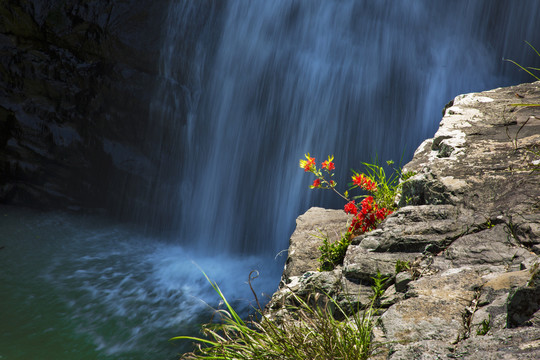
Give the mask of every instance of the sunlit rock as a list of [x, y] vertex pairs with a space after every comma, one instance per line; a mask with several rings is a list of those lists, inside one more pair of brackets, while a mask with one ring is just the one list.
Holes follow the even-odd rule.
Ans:
[[[538, 277], [540, 240], [540, 172], [537, 167], [540, 145], [540, 116], [535, 107], [517, 107], [514, 103], [540, 103], [540, 82], [473, 94], [459, 95], [446, 109], [439, 129], [433, 138], [423, 142], [404, 170], [417, 173], [404, 184], [400, 202], [401, 208], [388, 217], [377, 230], [354, 238], [347, 252], [343, 265], [332, 272], [332, 279], [340, 278], [368, 287], [378, 270], [389, 279], [387, 299], [381, 299], [381, 305], [386, 308], [374, 338], [387, 348], [376, 357], [391, 359], [425, 359], [455, 357], [468, 359], [503, 358], [538, 358], [540, 354], [540, 294]], [[318, 257], [316, 242], [304, 243], [297, 237], [288, 262], [296, 263], [295, 256], [307, 256], [301, 250], [307, 247], [314, 258]], [[328, 289], [327, 285], [319, 287], [300, 282], [293, 291], [304, 294]], [[309, 233], [309, 210], [301, 218], [302, 232]], [[407, 262], [406, 273], [394, 274], [397, 261]], [[318, 217], [317, 226], [324, 227], [325, 219]], [[333, 286], [332, 295], [339, 297], [339, 291]], [[340, 225], [329, 218], [327, 225]], [[282, 280], [286, 282], [289, 274], [286, 270]]]

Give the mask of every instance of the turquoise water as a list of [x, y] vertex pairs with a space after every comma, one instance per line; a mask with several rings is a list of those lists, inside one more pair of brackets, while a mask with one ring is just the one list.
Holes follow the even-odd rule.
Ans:
[[259, 270], [261, 275], [254, 283], [257, 292], [271, 294], [278, 285], [282, 262], [270, 257], [248, 257], [238, 258], [213, 256], [191, 253], [180, 246], [170, 242], [141, 236], [135, 229], [112, 223], [100, 217], [53, 213], [43, 213], [18, 208], [0, 207], [0, 271], [0, 359], [176, 359], [178, 354], [190, 349], [191, 344], [167, 341], [173, 336], [199, 333], [197, 324], [210, 320], [212, 312], [208, 305], [219, 306], [217, 297], [201, 273], [200, 267], [216, 282], [237, 307], [247, 313], [254, 302], [247, 280], [250, 270]]

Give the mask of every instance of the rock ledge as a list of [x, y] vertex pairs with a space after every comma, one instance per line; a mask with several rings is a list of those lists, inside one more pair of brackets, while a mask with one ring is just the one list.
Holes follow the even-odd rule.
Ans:
[[[345, 231], [348, 218], [343, 211], [312, 208], [297, 219], [297, 228], [290, 240], [289, 255], [280, 286], [267, 307], [268, 313], [277, 313], [293, 291], [301, 297], [322, 291], [341, 301], [347, 299], [348, 304], [368, 304], [372, 278], [378, 270], [391, 279], [381, 304], [384, 310], [375, 332], [375, 340], [386, 345], [375, 357], [383, 359], [540, 359], [540, 109], [532, 107], [515, 106], [514, 103], [540, 103], [540, 82], [516, 86], [457, 96], [445, 109], [439, 129], [434, 136], [421, 144], [404, 170], [417, 173], [404, 187], [399, 209], [376, 230], [356, 238], [348, 250], [342, 267], [330, 272], [317, 272], [320, 240], [313, 236], [321, 231], [335, 238], [340, 231]], [[395, 265], [398, 260], [411, 263], [410, 271], [395, 274]]]

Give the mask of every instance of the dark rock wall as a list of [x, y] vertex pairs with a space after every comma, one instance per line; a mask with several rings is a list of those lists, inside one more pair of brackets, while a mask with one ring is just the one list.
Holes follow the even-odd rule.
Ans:
[[150, 165], [140, 147], [147, 128], [149, 105], [159, 57], [160, 25], [165, 15], [168, 1], [162, 0], [157, 1], [127, 0], [120, 1], [100, 0], [92, 1], [38, 0], [0, 0], [0, 202], [48, 207], [113, 207], [127, 190], [125, 184], [135, 187], [145, 182]]

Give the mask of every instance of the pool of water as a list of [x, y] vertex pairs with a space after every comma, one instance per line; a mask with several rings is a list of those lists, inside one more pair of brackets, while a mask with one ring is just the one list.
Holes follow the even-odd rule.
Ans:
[[37, 212], [32, 210], [1, 206], [0, 214], [0, 359], [176, 359], [178, 354], [191, 349], [190, 343], [168, 341], [173, 335], [198, 335], [198, 324], [211, 320], [212, 308], [219, 307], [219, 299], [203, 275], [202, 270], [218, 284], [230, 301], [246, 315], [256, 303], [247, 282], [250, 270], [258, 270], [261, 276], [252, 283], [262, 302], [277, 288], [284, 260], [272, 254], [266, 256], [220, 257], [191, 252], [173, 241], [145, 237], [131, 227], [114, 223], [98, 216], [77, 215], [54, 212]]

